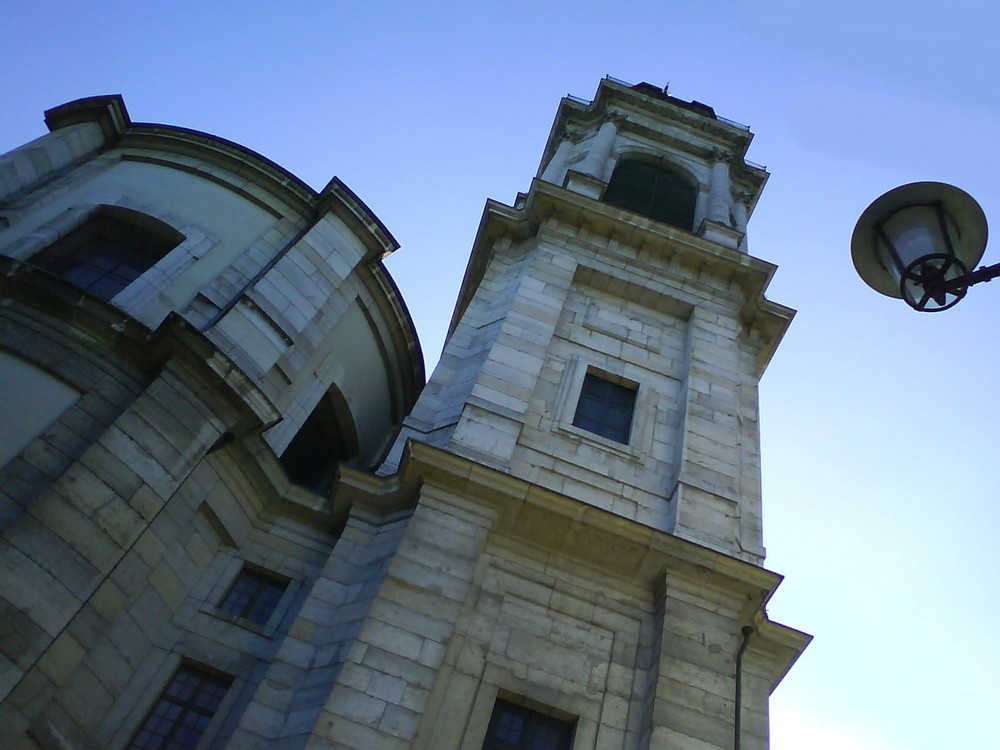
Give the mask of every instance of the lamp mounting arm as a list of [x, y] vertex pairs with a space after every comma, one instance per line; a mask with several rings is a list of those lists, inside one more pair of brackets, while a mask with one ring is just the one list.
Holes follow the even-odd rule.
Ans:
[[1000, 263], [988, 266], [982, 266], [974, 271], [968, 273], [964, 281], [970, 286], [977, 283], [984, 282], [988, 282], [1000, 275]]

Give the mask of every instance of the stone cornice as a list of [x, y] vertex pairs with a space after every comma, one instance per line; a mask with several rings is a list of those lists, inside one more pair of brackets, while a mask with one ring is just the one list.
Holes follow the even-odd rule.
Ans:
[[552, 558], [621, 580], [623, 586], [655, 592], [665, 585], [745, 603], [738, 615], [740, 622], [754, 626], [755, 634], [749, 653], [765, 657], [772, 691], [813, 637], [768, 619], [765, 607], [783, 579], [781, 575], [698, 544], [611, 513], [443, 449], [413, 440], [407, 442], [399, 472], [386, 478], [343, 466], [333, 514], [343, 524], [350, 512], [373, 524], [393, 523], [410, 516], [424, 488], [459, 496], [482, 507], [485, 516], [492, 518], [490, 534], [541, 550]]
[[172, 125], [132, 122], [121, 95], [107, 95], [76, 100], [45, 111], [45, 122], [52, 131], [85, 122], [96, 122], [100, 125], [108, 146], [139, 152], [150, 151], [173, 154], [179, 157], [190, 157], [191, 161], [177, 160], [188, 171], [207, 171], [211, 165], [250, 182], [253, 187], [285, 204], [304, 216], [332, 210], [347, 221], [360, 223], [365, 229], [359, 236], [372, 236], [372, 253], [383, 257], [398, 248], [398, 244], [383, 224], [345, 184], [335, 177], [320, 191], [316, 191], [291, 172], [253, 150], [234, 142], [202, 131]]
[[384, 477], [342, 465], [334, 503], [334, 514], [345, 521], [349, 513], [359, 514], [367, 519], [381, 524], [394, 521], [410, 515], [418, 497], [419, 481], [409, 481], [400, 474]]
[[[687, 589], [710, 590], [746, 601], [740, 619], [754, 627], [756, 634], [751, 651], [768, 656], [772, 690], [812, 639], [809, 635], [767, 619], [764, 607], [783, 579], [779, 574], [614, 514], [428, 444], [409, 441], [399, 473], [391, 478], [369, 480], [368, 497], [383, 505], [393, 519], [418, 499], [417, 487], [432, 486], [489, 507], [495, 518], [490, 532], [544, 550], [555, 559], [561, 559], [654, 591], [665, 580]], [[365, 513], [373, 512], [370, 500]]]
[[699, 584], [729, 593], [739, 593], [763, 603], [772, 595], [783, 578], [779, 574], [620, 516], [449, 451], [416, 441], [409, 441], [400, 472], [404, 486], [429, 484], [493, 506], [499, 514], [491, 532], [514, 537], [625, 580], [653, 584], [665, 569], [697, 580]]
[[449, 329], [450, 337], [482, 278], [491, 257], [493, 244], [504, 236], [519, 241], [536, 235], [543, 221], [553, 218], [570, 225], [586, 227], [589, 233], [663, 254], [676, 264], [686, 264], [728, 280], [742, 289], [743, 301], [740, 313], [741, 324], [759, 337], [758, 375], [763, 372], [792, 319], [794, 310], [766, 299], [764, 294], [776, 270], [775, 265], [699, 237], [693, 233], [664, 224], [535, 178], [522, 210], [493, 201], [486, 204]]
[[366, 261], [383, 260], [400, 246], [383, 223], [353, 191], [338, 178], [334, 177], [317, 196], [316, 211], [321, 214], [331, 211], [349, 226], [352, 230], [369, 247], [369, 254]]
[[122, 96], [116, 94], [83, 98], [66, 103], [45, 111], [44, 116], [46, 125], [51, 132], [85, 122], [95, 122], [100, 126], [106, 142], [114, 142], [128, 130], [132, 124]]

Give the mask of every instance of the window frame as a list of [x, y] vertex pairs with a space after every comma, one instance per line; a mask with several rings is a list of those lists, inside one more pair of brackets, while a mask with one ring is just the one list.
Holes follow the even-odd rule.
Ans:
[[[253, 565], [244, 563], [233, 578], [216, 605], [217, 611], [229, 618], [243, 623], [247, 623], [258, 628], [267, 628], [275, 618], [289, 590], [291, 580], [286, 577]], [[247, 616], [248, 611], [252, 611], [269, 582], [281, 585], [280, 593], [264, 620], [260, 621]], [[240, 613], [226, 607], [226, 603], [245, 575], [255, 577], [256, 586], [249, 600], [242, 608]]]
[[[278, 569], [254, 561], [237, 554], [231, 554], [218, 561], [217, 576], [212, 584], [200, 593], [196, 594], [200, 600], [199, 611], [209, 616], [223, 621], [241, 629], [269, 639], [274, 638], [281, 624], [292, 605], [299, 590], [308, 574], [307, 570], [300, 570], [282, 566]], [[287, 582], [286, 587], [277, 605], [265, 625], [260, 625], [250, 620], [233, 614], [221, 608], [220, 604], [236, 582], [242, 570], [247, 568], [252, 569], [266, 576]]]
[[[572, 750], [577, 722], [556, 717], [549, 712], [536, 710], [523, 703], [516, 703], [498, 696], [494, 703], [481, 750]], [[504, 716], [513, 716], [524, 721], [523, 737], [515, 743], [506, 741], [494, 735], [499, 731], [500, 724]], [[555, 727], [561, 735], [555, 748], [536, 748], [532, 741], [537, 738], [537, 731], [546, 727]]]
[[[559, 389], [552, 429], [557, 432], [600, 448], [639, 465], [645, 464], [651, 458], [658, 393], [649, 383], [628, 377], [626, 374], [639, 374], [636, 367], [612, 358], [603, 358], [599, 361], [590, 354], [581, 354], [572, 355], [566, 365]], [[589, 373], [633, 388], [637, 391], [629, 444], [624, 444], [577, 426], [573, 422], [584, 378]]]
[[[591, 368], [587, 369], [578, 392], [572, 425], [579, 428], [626, 446], [630, 445], [632, 429], [635, 419], [638, 396], [638, 385], [624, 384], [618, 379], [613, 379], [597, 373]], [[614, 417], [616, 413], [627, 414], [627, 422], [623, 429], [616, 426]], [[628, 401], [626, 409], [616, 402], [623, 398]], [[585, 422], [592, 423], [592, 426], [585, 426]], [[596, 413], [589, 413], [593, 407]]]
[[[602, 203], [635, 213], [662, 224], [690, 232], [695, 232], [701, 186], [699, 181], [673, 163], [644, 158], [640, 155], [625, 154], [618, 159], [601, 197]], [[671, 191], [676, 191], [683, 185], [686, 189], [685, 202], [690, 202], [690, 212], [685, 204], [683, 216], [675, 210], [658, 210], [658, 207], [674, 207], [677, 202], [664, 200], [676, 195], [663, 187], [669, 180]], [[640, 199], [635, 199], [638, 192], [627, 180], [637, 181], [640, 177], [629, 173], [642, 169], [650, 170], [651, 181], [648, 190], [643, 190]]]
[[[215, 733], [213, 725], [219, 717], [225, 713], [227, 708], [227, 700], [233, 693], [235, 677], [182, 659], [160, 688], [128, 742], [125, 750], [146, 750], [143, 746], [137, 744], [141, 735], [147, 730], [147, 726], [161, 704], [166, 703], [174, 706], [181, 705], [181, 713], [175, 717], [166, 738], [173, 739], [176, 735], [178, 729], [182, 727], [184, 718], [193, 713], [206, 717], [205, 723], [194, 743], [188, 746], [193, 749], [204, 745], [207, 737], [211, 737]], [[199, 676], [205, 682], [213, 681], [217, 685], [225, 683], [224, 689], [210, 714], [199, 710], [192, 699], [186, 699], [182, 705], [171, 699], [168, 693], [178, 677], [185, 672]]]
[[[142, 212], [116, 205], [102, 204], [87, 213], [82, 220], [65, 230], [56, 240], [39, 247], [26, 258], [26, 262], [57, 277], [94, 297], [112, 302], [187, 240], [184, 234], [162, 221]], [[73, 278], [74, 274], [89, 273], [94, 277], [85, 283]], [[114, 292], [101, 291], [101, 285], [111, 280]], [[95, 263], [95, 259], [110, 260], [110, 264], [105, 267]], [[100, 252], [108, 248], [109, 252], [102, 254], [93, 252], [96, 246]], [[129, 273], [122, 273], [122, 268], [127, 268]]]

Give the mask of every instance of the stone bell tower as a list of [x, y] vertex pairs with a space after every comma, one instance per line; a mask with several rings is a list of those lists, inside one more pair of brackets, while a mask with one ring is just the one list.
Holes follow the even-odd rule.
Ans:
[[682, 101], [647, 83], [632, 86], [607, 78], [591, 103], [569, 97], [562, 101], [532, 187], [512, 207], [491, 201], [486, 206], [441, 361], [407, 421], [382, 474], [396, 469], [406, 439], [428, 443], [638, 523], [758, 565], [763, 562], [757, 383], [794, 312], [763, 298], [775, 266], [747, 254], [746, 226], [768, 174], [743, 158], [753, 137], [746, 127], [719, 117], [705, 104]]

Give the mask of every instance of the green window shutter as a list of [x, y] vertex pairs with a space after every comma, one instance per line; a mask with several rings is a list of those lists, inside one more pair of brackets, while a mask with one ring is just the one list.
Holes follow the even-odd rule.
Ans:
[[659, 221], [688, 230], [693, 230], [695, 202], [697, 194], [695, 187], [683, 175], [648, 162], [633, 160], [628, 160], [618, 163], [604, 196], [604, 201]]

